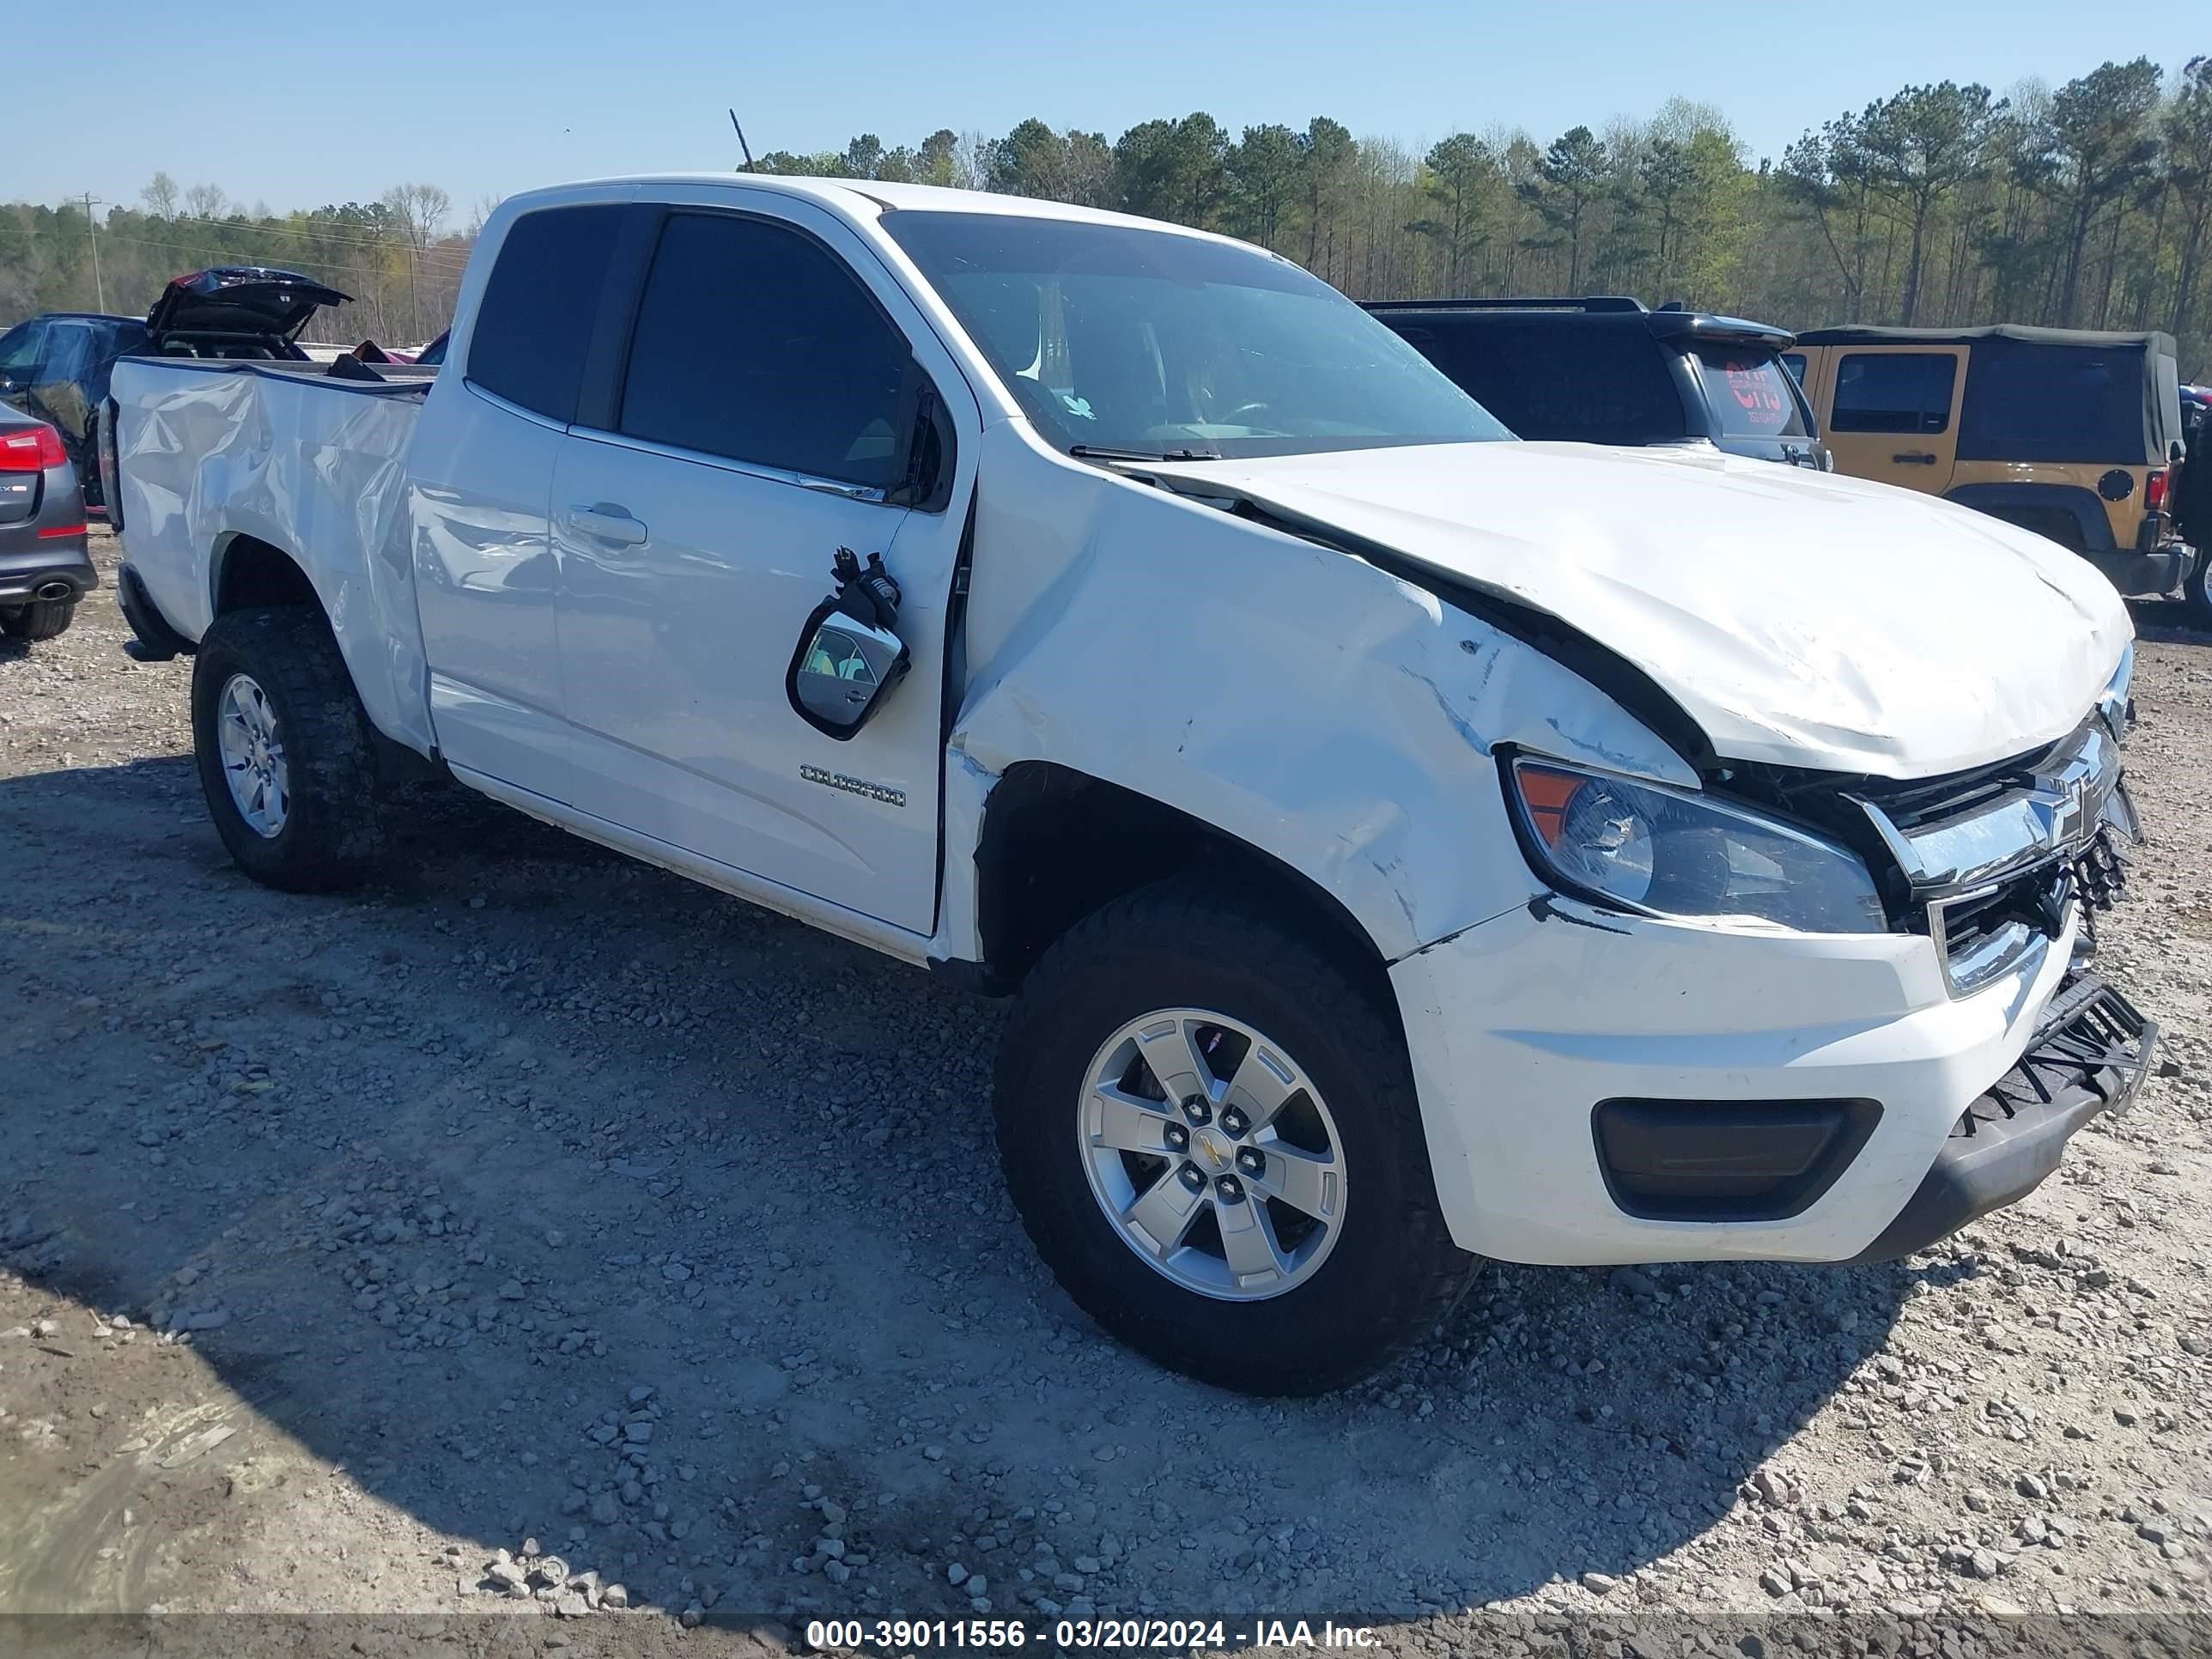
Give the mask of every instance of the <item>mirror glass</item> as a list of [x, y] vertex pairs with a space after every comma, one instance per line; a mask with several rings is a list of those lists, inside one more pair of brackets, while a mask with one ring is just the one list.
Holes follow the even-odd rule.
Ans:
[[872, 712], [878, 698], [905, 667], [905, 648], [896, 635], [834, 613], [819, 625], [805, 647], [794, 678], [794, 689], [805, 710], [826, 724], [848, 731], [857, 729]]

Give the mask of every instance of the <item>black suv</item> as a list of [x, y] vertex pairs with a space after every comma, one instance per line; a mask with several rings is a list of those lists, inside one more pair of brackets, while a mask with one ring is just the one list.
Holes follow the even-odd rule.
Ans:
[[1780, 359], [1793, 335], [1766, 325], [1674, 307], [1651, 311], [1634, 298], [1468, 299], [1368, 302], [1366, 307], [1523, 439], [1634, 447], [1706, 441], [1729, 453], [1825, 470], [1831, 465], [1800, 388]]

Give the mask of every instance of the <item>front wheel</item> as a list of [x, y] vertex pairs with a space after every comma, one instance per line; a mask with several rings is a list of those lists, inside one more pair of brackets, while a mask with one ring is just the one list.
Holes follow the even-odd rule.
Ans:
[[369, 724], [326, 622], [319, 611], [288, 605], [224, 614], [210, 626], [195, 654], [191, 696], [195, 753], [203, 788], [219, 836], [243, 872], [264, 884], [289, 891], [328, 891], [359, 884], [374, 869], [380, 841], [375, 764]]
[[1432, 1327], [1463, 1291], [1479, 1261], [1452, 1245], [1439, 1212], [1406, 1048], [1382, 987], [1343, 963], [1345, 954], [1273, 919], [1273, 910], [1184, 878], [1110, 903], [1056, 943], [1030, 976], [1003, 1039], [994, 1106], [1003, 1169], [1030, 1237], [1074, 1300], [1113, 1334], [1165, 1365], [1221, 1386], [1263, 1395], [1319, 1394], [1356, 1382]]

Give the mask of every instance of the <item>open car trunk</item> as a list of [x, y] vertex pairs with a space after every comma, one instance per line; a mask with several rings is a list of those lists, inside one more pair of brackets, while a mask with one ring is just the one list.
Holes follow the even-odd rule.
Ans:
[[297, 337], [319, 310], [349, 302], [349, 296], [297, 273], [263, 267], [216, 267], [173, 278], [147, 314], [152, 350], [158, 355], [252, 359], [298, 359]]

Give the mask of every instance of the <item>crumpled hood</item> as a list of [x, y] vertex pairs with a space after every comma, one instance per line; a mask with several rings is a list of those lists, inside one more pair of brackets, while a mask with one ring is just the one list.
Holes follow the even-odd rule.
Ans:
[[2100, 571], [2056, 544], [1975, 512], [1893, 487], [1694, 448], [1635, 450], [1563, 443], [1502, 442], [1358, 450], [1307, 456], [1143, 465], [1144, 473], [1242, 495], [1290, 518], [1326, 526], [1554, 617], [1644, 669], [1697, 722], [1721, 757], [1903, 779], [1933, 776], [2019, 755], [2065, 735], [2081, 721], [2113, 673], [2134, 632], [2125, 605]]

